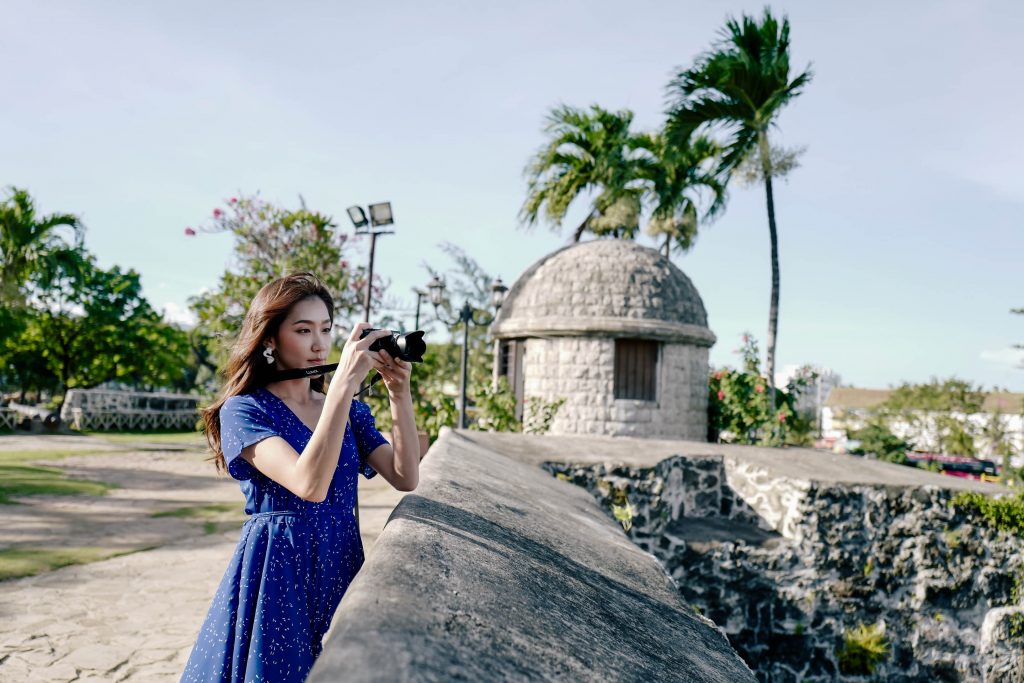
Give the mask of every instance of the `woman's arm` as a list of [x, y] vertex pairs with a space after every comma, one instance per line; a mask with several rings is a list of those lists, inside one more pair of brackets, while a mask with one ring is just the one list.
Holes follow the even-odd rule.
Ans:
[[419, 440], [411, 395], [411, 364], [392, 357], [383, 350], [379, 354], [383, 363], [383, 369], [378, 369], [388, 390], [393, 420], [393, 445], [383, 444], [372, 452], [368, 459], [369, 464], [399, 491], [414, 491], [418, 484], [420, 459]]
[[389, 334], [390, 330], [379, 330], [360, 340], [358, 335], [370, 324], [360, 323], [352, 332], [345, 346], [335, 379], [329, 386], [320, 418], [307, 445], [300, 454], [281, 437], [269, 437], [242, 450], [241, 457], [262, 473], [304, 500], [322, 502], [326, 498], [340, 455], [353, 395], [368, 372], [378, 361], [375, 354], [366, 350], [373, 341]]

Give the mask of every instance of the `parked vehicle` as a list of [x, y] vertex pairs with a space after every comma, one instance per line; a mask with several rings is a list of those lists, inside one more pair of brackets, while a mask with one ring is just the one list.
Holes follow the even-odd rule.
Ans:
[[941, 468], [941, 472], [947, 475], [981, 480], [984, 476], [993, 477], [998, 475], [998, 468], [994, 461], [965, 456], [961, 456], [915, 451], [908, 451], [907, 456], [908, 462], [923, 468], [930, 463], [937, 463]]

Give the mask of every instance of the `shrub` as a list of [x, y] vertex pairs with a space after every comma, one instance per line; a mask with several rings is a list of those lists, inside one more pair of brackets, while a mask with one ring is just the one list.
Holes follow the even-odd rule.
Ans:
[[980, 519], [985, 525], [1000, 531], [1006, 531], [1024, 537], [1024, 491], [1014, 496], [994, 497], [978, 492], [960, 492], [950, 500], [950, 504], [972, 516]]
[[872, 674], [877, 665], [889, 656], [890, 647], [882, 627], [877, 624], [868, 625], [859, 623], [855, 628], [847, 630], [844, 634], [844, 643], [837, 653], [838, 662], [841, 673], [852, 675], [868, 675]]
[[786, 391], [775, 389], [775, 408], [772, 412], [767, 378], [760, 373], [758, 345], [751, 335], [743, 334], [743, 347], [737, 350], [743, 357], [743, 369], [722, 368], [713, 372], [709, 380], [708, 422], [710, 440], [717, 441], [725, 436], [734, 443], [776, 445], [807, 445], [812, 427], [810, 418], [798, 412], [795, 405], [798, 396], [816, 376], [809, 368], [804, 368], [788, 386]]
[[524, 407], [523, 433], [542, 434], [548, 432], [558, 411], [566, 401], [565, 397], [546, 401], [538, 397], [526, 397]]

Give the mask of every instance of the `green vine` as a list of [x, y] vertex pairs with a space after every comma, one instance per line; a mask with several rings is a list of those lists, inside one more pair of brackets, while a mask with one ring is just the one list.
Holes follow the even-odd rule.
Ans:
[[1024, 492], [1012, 496], [996, 498], [979, 492], [960, 492], [950, 500], [950, 504], [972, 516], [979, 518], [984, 524], [996, 530], [1009, 532], [1024, 538]]

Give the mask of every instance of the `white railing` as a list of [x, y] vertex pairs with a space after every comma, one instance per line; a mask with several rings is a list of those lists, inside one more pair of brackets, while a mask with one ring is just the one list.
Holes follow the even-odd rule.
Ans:
[[198, 417], [197, 410], [165, 411], [160, 412], [149, 411], [88, 412], [81, 409], [73, 409], [69, 411], [62, 411], [63, 419], [68, 426], [76, 430], [109, 431], [187, 430], [195, 428]]
[[20, 415], [16, 411], [6, 408], [0, 408], [0, 429], [9, 430], [14, 430], [17, 424], [20, 420]]
[[181, 430], [190, 430], [196, 427], [200, 397], [194, 395], [102, 389], [73, 389], [68, 391], [61, 411], [61, 419], [68, 426], [76, 430], [115, 431]]

